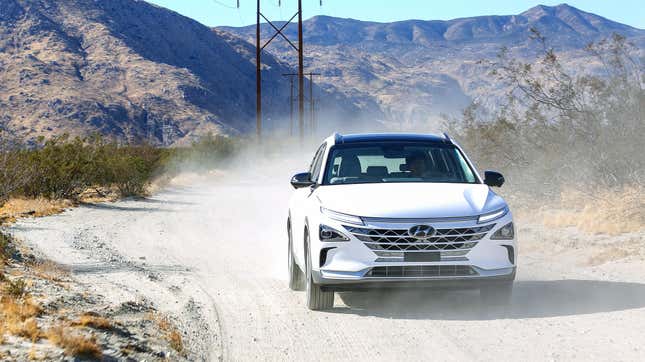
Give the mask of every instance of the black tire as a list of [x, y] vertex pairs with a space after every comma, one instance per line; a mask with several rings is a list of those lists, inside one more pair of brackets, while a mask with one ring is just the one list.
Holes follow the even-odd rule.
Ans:
[[329, 309], [333, 308], [334, 300], [334, 292], [327, 291], [323, 291], [321, 287], [313, 281], [312, 272], [312, 264], [311, 255], [309, 251], [309, 238], [307, 233], [305, 233], [305, 242], [306, 264], [306, 300], [308, 309], [315, 311]]
[[513, 289], [513, 281], [503, 283], [493, 284], [480, 288], [480, 296], [484, 305], [488, 307], [502, 306], [503, 307], [509, 306], [511, 302]]
[[287, 224], [288, 242], [288, 263], [289, 285], [289, 289], [296, 291], [301, 291], [305, 289], [305, 278], [304, 274], [300, 268], [295, 261], [293, 253], [293, 240], [292, 236], [290, 219]]

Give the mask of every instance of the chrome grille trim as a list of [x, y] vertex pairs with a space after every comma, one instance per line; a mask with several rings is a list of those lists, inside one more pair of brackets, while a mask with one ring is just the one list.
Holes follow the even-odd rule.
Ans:
[[368, 223], [407, 223], [414, 223], [419, 224], [432, 223], [453, 222], [470, 221], [477, 220], [479, 216], [464, 216], [460, 217], [448, 217], [426, 218], [389, 218], [367, 217], [361, 217], [362, 220]]
[[439, 277], [464, 277], [477, 276], [478, 274], [471, 266], [465, 265], [411, 265], [407, 266], [384, 266], [374, 267], [364, 276], [368, 278], [416, 278]]
[[495, 224], [488, 224], [490, 225], [479, 226], [436, 229], [434, 235], [425, 239], [419, 239], [411, 237], [408, 233], [408, 229], [392, 229], [360, 227], [344, 225], [345, 229], [354, 236], [375, 252], [379, 250], [386, 251], [404, 251], [408, 252], [423, 251], [468, 251], [477, 245], [478, 241], [483, 239], [490, 230], [494, 228]]

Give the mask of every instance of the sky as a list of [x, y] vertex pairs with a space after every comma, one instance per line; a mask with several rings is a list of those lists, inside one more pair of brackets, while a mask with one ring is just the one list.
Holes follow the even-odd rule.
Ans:
[[[549, 5], [558, 5], [565, 0], [552, 1], [504, 0], [302, 0], [304, 19], [317, 15], [325, 15], [371, 21], [386, 22], [411, 19], [432, 20], [441, 20], [484, 15], [505, 15], [518, 14], [538, 4]], [[237, 5], [238, 0], [146, 0], [192, 18], [208, 26], [241, 26], [255, 23], [256, 0], [239, 0], [240, 6], [238, 10]], [[643, 0], [569, 0], [567, 3], [584, 11], [594, 13], [612, 20], [645, 30], [645, 6]], [[287, 20], [296, 12], [297, 0], [261, 0], [262, 12], [272, 21]], [[277, 6], [280, 1], [282, 6]]]

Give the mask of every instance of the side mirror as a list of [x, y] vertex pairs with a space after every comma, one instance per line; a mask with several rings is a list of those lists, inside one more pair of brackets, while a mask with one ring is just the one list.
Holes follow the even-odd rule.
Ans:
[[296, 189], [306, 187], [308, 187], [315, 184], [315, 182], [311, 180], [311, 175], [308, 171], [304, 173], [299, 173], [295, 175], [292, 177], [290, 182], [292, 186]]
[[505, 180], [503, 175], [501, 173], [494, 171], [485, 171], [485, 175], [484, 182], [487, 185], [491, 187], [500, 187], [504, 184]]

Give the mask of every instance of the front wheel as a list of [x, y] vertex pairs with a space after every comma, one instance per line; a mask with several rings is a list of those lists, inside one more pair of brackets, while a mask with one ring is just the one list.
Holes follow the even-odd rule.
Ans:
[[334, 299], [334, 292], [327, 291], [323, 291], [320, 285], [316, 284], [313, 280], [312, 271], [312, 265], [311, 254], [309, 248], [309, 239], [308, 234], [305, 234], [306, 269], [306, 285], [307, 307], [311, 310], [321, 310], [330, 309], [333, 307]]
[[288, 263], [289, 283], [289, 287], [291, 290], [298, 291], [305, 289], [305, 278], [304, 274], [300, 268], [295, 261], [293, 253], [293, 240], [292, 236], [290, 219], [287, 224], [288, 240]]

